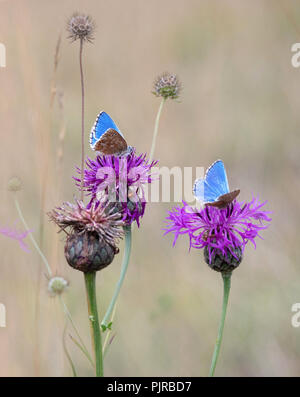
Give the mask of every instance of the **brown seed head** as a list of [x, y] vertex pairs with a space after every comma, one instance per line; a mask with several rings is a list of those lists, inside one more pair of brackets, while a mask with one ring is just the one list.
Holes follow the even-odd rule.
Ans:
[[89, 16], [84, 14], [74, 13], [68, 21], [67, 24], [67, 31], [69, 35], [68, 38], [73, 42], [79, 39], [85, 41], [92, 42], [94, 38], [93, 33], [94, 35], [95, 25], [93, 19]]
[[163, 97], [165, 99], [169, 98], [172, 99], [177, 99], [179, 96], [182, 89], [182, 86], [176, 74], [172, 74], [168, 72], [164, 72], [162, 75], [158, 76], [156, 80], [154, 82], [154, 89], [153, 94], [159, 97]]

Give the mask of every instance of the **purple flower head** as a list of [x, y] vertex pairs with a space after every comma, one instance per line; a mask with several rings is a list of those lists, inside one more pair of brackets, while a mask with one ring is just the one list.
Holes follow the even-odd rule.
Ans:
[[[93, 160], [89, 158], [86, 162], [86, 168], [84, 171], [84, 179], [83, 188], [91, 198], [89, 205], [104, 199], [111, 203], [117, 203], [118, 208], [123, 214], [123, 220], [126, 225], [130, 225], [135, 220], [139, 226], [139, 220], [144, 214], [146, 203], [144, 185], [153, 181], [153, 177], [150, 173], [152, 167], [157, 164], [157, 161], [148, 162], [145, 153], [137, 156], [133, 148], [129, 153], [123, 156], [107, 155], [99, 155]], [[75, 178], [78, 186], [80, 185], [80, 179]], [[78, 167], [78, 173], [82, 173]]]
[[255, 237], [261, 237], [258, 232], [269, 227], [263, 222], [270, 222], [269, 212], [262, 209], [266, 202], [260, 203], [258, 199], [253, 197], [252, 201], [248, 203], [234, 201], [222, 210], [211, 206], [207, 206], [199, 210], [190, 206], [185, 201], [182, 206], [175, 207], [168, 213], [166, 230], [166, 234], [172, 232], [175, 236], [173, 245], [175, 245], [178, 236], [185, 234], [189, 235], [190, 247], [199, 249], [204, 248], [208, 254], [209, 263], [218, 255], [236, 257], [237, 249], [243, 252], [246, 245], [250, 240], [256, 248]]

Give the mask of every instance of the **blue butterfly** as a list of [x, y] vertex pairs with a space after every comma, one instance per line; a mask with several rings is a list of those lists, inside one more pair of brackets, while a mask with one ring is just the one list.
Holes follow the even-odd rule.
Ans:
[[128, 147], [123, 135], [115, 123], [107, 113], [102, 110], [98, 115], [96, 120], [91, 130], [90, 135], [90, 145], [93, 150], [98, 151], [106, 155], [115, 154], [122, 154], [127, 151]]
[[239, 188], [238, 190], [230, 191], [226, 172], [224, 164], [222, 160], [216, 160], [207, 170], [204, 178], [200, 178], [196, 180], [193, 188], [193, 192], [196, 199], [203, 202], [205, 205], [212, 206], [219, 208], [225, 208], [237, 197], [240, 192]]

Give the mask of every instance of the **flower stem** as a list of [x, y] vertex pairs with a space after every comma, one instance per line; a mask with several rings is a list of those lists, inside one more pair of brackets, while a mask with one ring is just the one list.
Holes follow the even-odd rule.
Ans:
[[[52, 277], [52, 272], [49, 264], [45, 256], [41, 250], [32, 233], [29, 233], [29, 237], [31, 241], [41, 258], [44, 263], [48, 273], [49, 277]], [[26, 230], [29, 230], [29, 228], [26, 222], [19, 204], [19, 202], [16, 196], [14, 198], [15, 205], [19, 216]]]
[[153, 160], [154, 153], [155, 149], [157, 136], [158, 132], [159, 123], [163, 106], [166, 100], [166, 98], [162, 98], [156, 118], [152, 142], [149, 158], [150, 162]]
[[118, 282], [112, 299], [104, 317], [101, 323], [102, 329], [104, 330], [108, 327], [109, 321], [115, 305], [122, 285], [125, 277], [129, 262], [131, 250], [132, 236], [131, 229], [131, 225], [127, 226], [124, 226], [125, 238], [125, 250], [122, 263], [120, 277]]
[[87, 295], [89, 317], [90, 325], [92, 340], [92, 344], [94, 349], [96, 368], [96, 377], [103, 377], [103, 363], [102, 350], [101, 335], [99, 323], [97, 306], [96, 295], [96, 272], [90, 272], [84, 274], [85, 278], [85, 283]]
[[211, 365], [209, 376], [214, 376], [214, 374], [220, 350], [222, 339], [225, 320], [228, 302], [231, 282], [231, 273], [222, 273], [223, 282], [224, 288], [223, 299], [222, 314], [217, 338], [213, 355]]
[[81, 162], [81, 200], [83, 200], [83, 191], [84, 171], [84, 96], [85, 98], [84, 91], [84, 79], [83, 72], [82, 59], [83, 43], [83, 39], [81, 39], [80, 42], [79, 59], [80, 67], [81, 87], [82, 108], [81, 111], [82, 120], [81, 131], [81, 147], [82, 151]]
[[[103, 357], [105, 358], [108, 348], [112, 341], [112, 338], [110, 338], [111, 330], [112, 329], [109, 329], [106, 335], [106, 336], [103, 347]], [[116, 303], [115, 305], [112, 314], [110, 322], [113, 323], [116, 311], [117, 305]], [[113, 337], [114, 339], [114, 336]]]

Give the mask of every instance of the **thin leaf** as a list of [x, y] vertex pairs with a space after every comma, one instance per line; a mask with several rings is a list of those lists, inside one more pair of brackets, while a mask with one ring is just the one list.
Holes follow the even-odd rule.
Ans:
[[66, 322], [63, 333], [62, 343], [63, 345], [64, 352], [69, 362], [72, 369], [73, 377], [77, 377], [77, 375], [76, 370], [70, 355], [68, 352], [66, 344], [66, 340], [65, 339], [67, 327], [67, 322]]
[[77, 347], [79, 348], [89, 361], [93, 367], [94, 369], [95, 367], [95, 365], [91, 357], [88, 353], [76, 339], [77, 338], [73, 337], [70, 333], [69, 335], [70, 339], [74, 342]]

